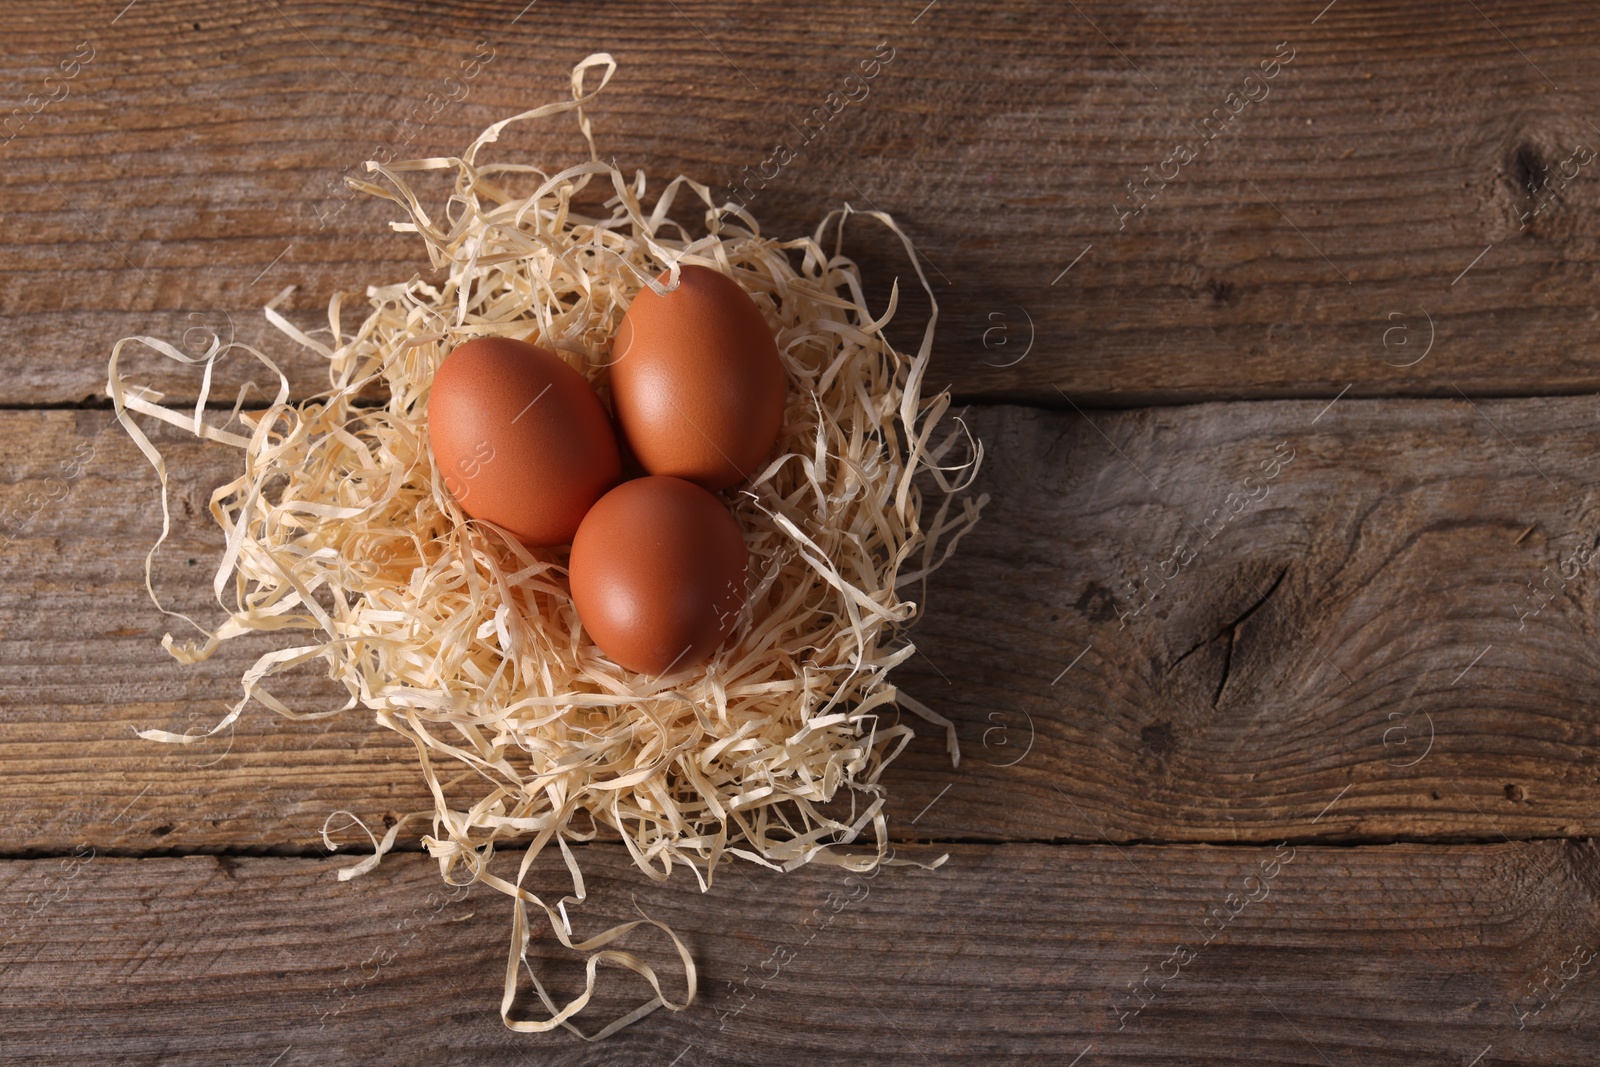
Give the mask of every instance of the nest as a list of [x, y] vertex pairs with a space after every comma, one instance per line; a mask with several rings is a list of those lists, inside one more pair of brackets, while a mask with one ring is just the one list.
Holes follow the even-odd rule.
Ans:
[[[342, 880], [372, 868], [412, 820], [430, 823], [422, 842], [450, 883], [481, 882], [513, 897], [513, 926], [501, 1012], [507, 1027], [530, 1032], [566, 1026], [594, 995], [598, 962], [616, 962], [645, 976], [656, 996], [591, 1036], [601, 1037], [659, 1007], [685, 1008], [695, 993], [694, 961], [674, 933], [688, 994], [674, 1002], [639, 958], [606, 946], [648, 917], [576, 941], [565, 910], [586, 896], [571, 842], [618, 835], [643, 873], [660, 881], [681, 864], [707, 888], [720, 861], [735, 857], [783, 870], [818, 861], [868, 871], [888, 847], [881, 772], [913, 737], [897, 706], [946, 729], [951, 759], [959, 760], [953, 725], [890, 684], [888, 673], [915, 652], [903, 632], [919, 605], [901, 595], [938, 567], [985, 503], [966, 494], [982, 448], [948, 412], [949, 395], [921, 396], [938, 309], [935, 303], [915, 355], [897, 353], [883, 334], [898, 305], [898, 284], [880, 316], [868, 309], [855, 263], [840, 253], [845, 226], [856, 215], [876, 222], [917, 255], [889, 215], [842, 208], [802, 239], [769, 239], [744, 209], [715, 202], [707, 186], [677, 176], [647, 205], [647, 178], [600, 159], [584, 107], [616, 72], [610, 55], [594, 54], [573, 69], [571, 97], [492, 125], [460, 156], [366, 165], [386, 183], [350, 183], [394, 202], [428, 250], [434, 277], [367, 288], [370, 310], [352, 335], [342, 328], [342, 297], [331, 300], [326, 331], [302, 331], [278, 311], [287, 289], [265, 308], [276, 328], [328, 361], [331, 389], [291, 403], [287, 380], [265, 353], [216, 337], [199, 356], [152, 337], [125, 338], [112, 350], [107, 388], [121, 422], [155, 467], [162, 486], [163, 541], [169, 529], [164, 462], [132, 415], [148, 415], [242, 450], [243, 473], [213, 493], [209, 509], [227, 537], [214, 585], [227, 620], [186, 642], [166, 635], [162, 646], [184, 663], [204, 659], [224, 641], [260, 630], [296, 634], [301, 641], [262, 656], [242, 677], [243, 696], [210, 732], [227, 729], [252, 700], [293, 719], [363, 708], [414, 744], [435, 807], [404, 816]], [[560, 353], [606, 396], [611, 339], [632, 298], [661, 272], [697, 262], [731, 275], [751, 295], [773, 327], [790, 387], [782, 429], [769, 466], [726, 498], [744, 531], [751, 559], [744, 612], [730, 639], [707, 664], [656, 679], [614, 665], [585, 634], [565, 587], [565, 550], [529, 550], [491, 524], [466, 517], [446, 489], [428, 449], [424, 423], [430, 380], [450, 350], [472, 336], [521, 336]], [[574, 112], [590, 159], [556, 173], [479, 157], [509, 124]], [[263, 411], [234, 410], [226, 424], [205, 421], [212, 366], [238, 348], [278, 373], [278, 397]], [[541, 908], [561, 944], [589, 956], [585, 992], [558, 1008], [527, 962], [528, 906]], [[117, 361], [130, 343], [205, 369], [198, 404], [184, 412], [163, 407], [160, 394], [123, 380]], [[351, 695], [336, 712], [295, 712], [268, 691], [273, 675], [319, 659]], [[550, 903], [524, 885], [536, 858], [554, 841], [572, 877], [572, 894]], [[443, 210], [430, 214], [412, 183], [432, 171], [454, 176]], [[538, 1020], [512, 1017], [522, 967], [550, 1014]], [[525, 847], [514, 881], [489, 870], [497, 848]], [[587, 217], [573, 205], [592, 184], [610, 194], [604, 217]], [[141, 737], [180, 744], [202, 739], [150, 729]], [[674, 211], [700, 214], [699, 237], [674, 219]]]

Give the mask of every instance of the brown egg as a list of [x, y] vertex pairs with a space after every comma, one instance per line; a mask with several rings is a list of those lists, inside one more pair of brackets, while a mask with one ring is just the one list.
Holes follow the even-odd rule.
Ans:
[[[646, 286], [632, 302], [617, 332], [610, 370], [613, 401], [626, 441], [647, 472], [685, 478], [713, 490], [727, 488], [758, 474], [768, 457], [780, 429], [785, 402], [785, 376], [773, 335], [759, 308], [737, 283], [714, 269], [694, 265], [681, 267], [678, 288], [661, 297]], [[670, 273], [663, 273], [658, 280], [666, 284]]]
[[552, 351], [512, 338], [477, 338], [454, 348], [436, 373], [429, 392], [427, 414], [428, 436], [446, 488], [468, 515], [500, 525], [526, 544], [540, 546], [570, 543], [587, 511], [620, 477], [619, 452], [608, 414], [588, 381]]
[[572, 544], [569, 572], [572, 597], [584, 628], [607, 656], [623, 667], [642, 674], [661, 675], [701, 664], [728, 636], [744, 604], [748, 554], [738, 522], [719, 498], [691, 482], [671, 477], [649, 476], [623, 483], [600, 499], [584, 519]]

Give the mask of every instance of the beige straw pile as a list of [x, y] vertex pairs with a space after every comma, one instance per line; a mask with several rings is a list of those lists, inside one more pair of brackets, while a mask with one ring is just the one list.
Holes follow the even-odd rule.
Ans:
[[[283, 630], [297, 643], [261, 657], [242, 679], [243, 697], [211, 732], [227, 729], [253, 699], [286, 716], [302, 718], [267, 689], [274, 674], [318, 659], [379, 722], [413, 741], [435, 808], [405, 816], [344, 879], [372, 868], [410, 820], [432, 820], [423, 842], [450, 883], [482, 882], [515, 898], [502, 1016], [509, 1027], [532, 1032], [565, 1025], [591, 998], [602, 960], [643, 974], [657, 995], [590, 1037], [601, 1037], [659, 1007], [685, 1008], [695, 991], [694, 961], [670, 929], [685, 970], [686, 997], [671, 1001], [649, 965], [608, 945], [646, 918], [578, 941], [565, 913], [586, 895], [570, 842], [617, 835], [653, 880], [686, 865], [705, 888], [719, 862], [730, 855], [786, 870], [814, 861], [870, 870], [887, 847], [882, 770], [913, 736], [896, 706], [943, 726], [958, 760], [952, 724], [894, 688], [887, 674], [914, 653], [902, 630], [919, 611], [908, 598], [976, 520], [985, 499], [965, 495], [982, 453], [957, 419], [940, 426], [950, 399], [920, 393], [933, 344], [936, 304], [914, 356], [897, 353], [884, 337], [899, 289], [879, 316], [867, 307], [855, 265], [839, 251], [851, 217], [870, 217], [917, 257], [893, 220], [880, 212], [833, 211], [808, 238], [772, 240], [743, 209], [715, 204], [707, 187], [678, 176], [647, 203], [647, 180], [600, 159], [583, 108], [617, 70], [610, 55], [595, 54], [573, 69], [572, 98], [495, 123], [458, 157], [367, 165], [385, 184], [351, 183], [395, 203], [426, 246], [436, 278], [368, 288], [369, 313], [352, 335], [342, 329], [340, 296], [330, 303], [327, 331], [302, 332], [269, 304], [268, 319], [297, 343], [328, 359], [331, 389], [291, 404], [285, 377], [271, 407], [207, 424], [204, 404], [216, 360], [239, 348], [278, 372], [266, 354], [218, 338], [198, 357], [153, 337], [126, 338], [113, 348], [107, 385], [120, 421], [153, 464], [162, 483], [163, 541], [168, 533], [165, 463], [133, 416], [149, 415], [242, 450], [242, 473], [212, 495], [210, 511], [227, 536], [214, 587], [228, 618], [199, 641], [162, 643], [180, 661], [197, 662], [230, 637]], [[774, 329], [790, 386], [779, 444], [759, 478], [725, 495], [744, 530], [751, 558], [746, 609], [731, 640], [705, 665], [651, 679], [613, 665], [583, 632], [566, 589], [565, 549], [531, 550], [459, 510], [431, 459], [424, 427], [430, 382], [449, 351], [472, 336], [521, 336], [559, 352], [606, 396], [612, 336], [634, 295], [661, 271], [697, 262], [730, 274], [752, 296]], [[513, 1019], [512, 1005], [526, 957], [528, 904], [542, 909], [560, 943], [589, 956], [585, 993], [559, 1008], [528, 968], [548, 1018]], [[591, 156], [551, 175], [531, 165], [479, 161], [507, 125], [574, 111]], [[205, 369], [197, 406], [180, 412], [118, 374], [118, 358], [130, 343]], [[549, 903], [523, 885], [538, 855], [554, 840], [570, 871], [573, 894]], [[449, 202], [431, 212], [411, 186], [419, 174], [453, 174]], [[495, 850], [525, 848], [514, 882], [489, 871]], [[610, 194], [603, 218], [580, 214], [573, 201], [596, 186]], [[202, 738], [151, 730], [142, 737], [180, 744]], [[673, 217], [694, 210], [697, 238]], [[870, 829], [872, 847], [841, 850]]]

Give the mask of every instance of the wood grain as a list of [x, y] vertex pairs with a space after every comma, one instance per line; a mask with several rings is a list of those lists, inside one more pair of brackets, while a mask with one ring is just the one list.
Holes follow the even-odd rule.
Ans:
[[987, 834], [1000, 824], [1008, 837], [1140, 840], [1255, 840], [1313, 835], [1343, 840], [1590, 835], [1596, 828], [1599, 658], [1593, 641], [1600, 511], [1592, 462], [1592, 404], [1586, 400], [1375, 402], [1344, 399], [1335, 404], [1274, 402], [1067, 416], [1027, 409], [979, 409], [972, 417], [992, 456], [983, 486], [994, 498], [985, 519], [929, 591], [918, 656], [901, 683], [962, 723], [971, 748], [961, 773], [903, 769], [922, 784], [897, 788], [903, 818], [957, 782], [917, 826], [932, 836]]
[[[975, 408], [967, 417], [990, 451], [977, 491], [992, 496], [985, 518], [927, 589], [927, 617], [913, 634], [922, 653], [901, 671], [906, 690], [956, 720], [966, 759], [953, 771], [938, 733], [928, 728], [890, 773], [891, 825], [904, 838], [1098, 841], [1463, 840], [1595, 835], [1599, 823], [1600, 659], [1593, 640], [1600, 505], [1591, 462], [1592, 404], [1582, 399], [1375, 402], [1344, 399], [1331, 407], [1315, 402], [1237, 403], [1083, 415], [1007, 407]], [[312, 849], [325, 816], [349, 808], [370, 824], [430, 805], [410, 750], [359, 710], [298, 724], [253, 707], [233, 737], [179, 750], [133, 739], [134, 728], [194, 729], [212, 724], [237, 694], [239, 673], [272, 642], [253, 642], [191, 669], [167, 660], [158, 636], [184, 624], [158, 616], [142, 589], [142, 556], [160, 529], [153, 473], [105, 411], [0, 412], [0, 440], [7, 441], [0, 520], [57, 491], [0, 556], [0, 712], [1, 801], [12, 814], [0, 850], [65, 849], [84, 841], [109, 849]], [[204, 506], [212, 487], [232, 475], [235, 454], [171, 431], [158, 434], [174, 474], [175, 542], [157, 558], [155, 585], [172, 608], [215, 620], [209, 580], [221, 543]], [[296, 709], [339, 708], [346, 693], [310, 668], [276, 691]], [[77, 480], [50, 481], [85, 446], [94, 450]]]
[[[611, 50], [622, 69], [592, 114], [605, 151], [660, 178], [683, 171], [721, 190], [752, 171], [883, 42], [895, 57], [750, 203], [772, 233], [804, 233], [839, 202], [894, 212], [918, 246], [946, 313], [932, 383], [974, 399], [1059, 403], [1054, 384], [1085, 404], [1124, 405], [1251, 397], [1564, 394], [1600, 389], [1592, 342], [1599, 186], [1592, 163], [1562, 185], [1577, 148], [1599, 141], [1600, 42], [1594, 10], [1556, 3], [1293, 6], [1160, 3], [860, 5], [842, 0], [751, 8], [737, 3], [524, 5], [325, 4], [291, 0], [264, 6], [211, 0], [189, 6], [52, 4], [12, 12], [0, 114], [62, 92], [0, 145], [8, 225], [0, 236], [0, 312], [9, 324], [0, 404], [83, 403], [100, 395], [109, 345], [121, 336], [214, 327], [283, 357], [299, 393], [316, 390], [326, 375], [267, 332], [258, 308], [285, 285], [298, 287], [287, 309], [307, 326], [322, 320], [330, 293], [408, 277], [425, 266], [415, 242], [387, 231], [384, 206], [347, 196], [340, 181], [385, 145], [402, 156], [457, 151], [488, 123], [563, 94], [571, 65], [590, 51]], [[570, 161], [577, 137], [562, 124], [507, 136], [506, 157]], [[851, 244], [878, 297], [910, 270], [887, 246], [865, 237]], [[1257, 94], [1208, 142], [1205, 121], [1237, 91]], [[1269, 83], [1243, 84], [1281, 43], [1294, 54]], [[83, 43], [94, 53], [71, 80], [45, 82]], [[470, 81], [447, 84], [481, 45], [493, 54]], [[1189, 141], [1200, 155], [1173, 175], [1175, 146]], [[192, 396], [194, 380], [162, 371], [169, 392]]]
[[[319, 850], [321, 826], [332, 813], [348, 807], [381, 832], [383, 819], [431, 806], [411, 747], [360, 711], [300, 723], [252, 710], [235, 728], [197, 745], [173, 746], [139, 740], [134, 731], [150, 728], [203, 734], [240, 698], [239, 676], [261, 653], [289, 642], [251, 639], [188, 668], [160, 648], [161, 635], [199, 636], [188, 622], [160, 615], [144, 589], [144, 556], [161, 531], [159, 490], [153, 471], [107, 411], [33, 411], [0, 413], [5, 446], [0, 532], [9, 542], [0, 554], [0, 730], [13, 757], [3, 851], [70, 848], [88, 840], [101, 849], [138, 850], [225, 846], [234, 850]], [[174, 432], [157, 435], [171, 463], [174, 536], [156, 560], [154, 584], [166, 607], [214, 626], [223, 616], [210, 588], [222, 540], [206, 509], [210, 494], [238, 457]], [[301, 713], [339, 709], [349, 697], [343, 688], [312, 669], [293, 674], [278, 694]]]
[[[1600, 495], [1592, 453], [1600, 165], [1572, 162], [1600, 142], [1600, 23], [1592, 6], [1425, 0], [1409, 5], [1089, 2], [666, 4], [132, 3], [9, 10], [0, 103], [0, 319], [0, 811], [0, 1060], [8, 1064], [773, 1064], [1562, 1064], [1593, 1065], [1600, 1011], [1600, 652]], [[157, 613], [143, 591], [143, 554], [161, 526], [152, 473], [103, 408], [104, 364], [117, 337], [148, 333], [200, 349], [212, 331], [273, 354], [301, 396], [323, 388], [324, 370], [265, 327], [260, 305], [290, 285], [286, 314], [315, 328], [333, 293], [409, 277], [426, 265], [385, 208], [342, 187], [373, 154], [447, 155], [492, 121], [561, 96], [576, 60], [605, 49], [622, 67], [592, 113], [602, 152], [661, 180], [681, 171], [722, 190], [752, 174], [868, 55], [894, 57], [750, 202], [769, 233], [802, 234], [839, 203], [893, 212], [913, 241], [942, 308], [932, 387], [953, 386], [988, 449], [986, 518], [929, 586], [904, 689], [955, 720], [965, 756], [956, 769], [929, 728], [886, 775], [896, 852], [942, 869], [890, 868], [863, 882], [815, 866], [788, 875], [726, 867], [707, 895], [683, 872], [651, 884], [610, 841], [578, 847], [591, 899], [570, 910], [580, 935], [648, 913], [683, 933], [701, 971], [701, 997], [687, 1013], [659, 1012], [601, 1045], [509, 1034], [496, 1017], [510, 921], [505, 897], [479, 889], [450, 901], [413, 835], [371, 875], [335, 881], [375, 828], [430, 804], [410, 749], [359, 709], [297, 723], [252, 708], [233, 733], [184, 749], [139, 742], [136, 728], [204, 729], [237, 697], [239, 673], [274, 641], [239, 642], [192, 669], [166, 658], [158, 639], [189, 624]], [[236, 455], [159, 430], [174, 476], [174, 536], [153, 569], [166, 606], [215, 623], [209, 580], [220, 545], [205, 503]], [[924, 307], [906, 260], [862, 229], [848, 240], [876, 304], [901, 282], [900, 344], [914, 345]], [[500, 156], [564, 166], [581, 146], [560, 121], [507, 134]], [[274, 691], [302, 711], [338, 709], [347, 694], [313, 668]], [[581, 966], [538, 936], [529, 957], [562, 998], [582, 988]], [[194, 396], [196, 378], [137, 356], [130, 369], [179, 398]], [[609, 966], [595, 1016], [608, 1018], [643, 994]], [[1290, 54], [1254, 102], [1228, 104], [1263, 60]], [[217, 397], [267, 378], [241, 362], [220, 370]], [[660, 936], [624, 943], [672, 976]], [[557, 863], [542, 862], [534, 888], [560, 893]]]
[[[505, 897], [477, 888], [452, 901], [430, 861], [399, 856], [351, 883], [336, 883], [329, 862], [286, 858], [115, 859], [97, 856], [0, 864], [0, 899], [12, 940], [5, 946], [6, 1063], [239, 1064], [663, 1064], [869, 1062], [886, 1065], [988, 1061], [1102, 1064], [1468, 1064], [1590, 1064], [1600, 999], [1595, 977], [1600, 871], [1593, 842], [1382, 848], [953, 846], [942, 870], [889, 869], [861, 882], [816, 867], [789, 874], [726, 871], [706, 896], [684, 872], [655, 885], [634, 870], [620, 845], [578, 850], [592, 896], [569, 911], [580, 934], [638, 917], [635, 906], [679, 931], [701, 965], [700, 997], [685, 1013], [659, 1012], [597, 1047], [569, 1035], [511, 1035], [496, 1019], [509, 925]], [[542, 979], [564, 998], [581, 988], [581, 970], [544, 936], [528, 952]], [[608, 1010], [623, 1007], [644, 987], [618, 968], [600, 969]], [[623, 944], [666, 969], [661, 936], [631, 937]], [[531, 882], [557, 888], [550, 865], [538, 865]]]

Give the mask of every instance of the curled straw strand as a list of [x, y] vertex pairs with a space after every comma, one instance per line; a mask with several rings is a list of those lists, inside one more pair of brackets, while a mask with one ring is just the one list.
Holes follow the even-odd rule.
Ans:
[[[903, 632], [920, 608], [899, 594], [937, 568], [986, 503], [966, 494], [983, 452], [962, 423], [943, 427], [949, 395], [921, 396], [938, 314], [935, 303], [915, 354], [899, 354], [883, 335], [899, 304], [898, 281], [881, 316], [868, 309], [855, 264], [841, 252], [846, 224], [860, 214], [899, 238], [931, 302], [933, 294], [909, 241], [886, 213], [834, 210], [809, 237], [781, 241], [763, 236], [753, 218], [681, 175], [665, 184], [647, 210], [647, 177], [599, 160], [584, 107], [617, 70], [610, 56], [597, 53], [574, 68], [571, 97], [491, 125], [461, 156], [366, 165], [387, 184], [350, 183], [395, 203], [428, 250], [435, 276], [368, 288], [369, 312], [352, 335], [343, 330], [341, 296], [330, 301], [327, 330], [304, 332], [278, 312], [288, 289], [266, 307], [267, 318], [293, 341], [328, 360], [330, 389], [290, 404], [287, 379], [262, 352], [218, 339], [199, 357], [152, 337], [125, 338], [112, 349], [107, 390], [119, 420], [157, 471], [164, 523], [148, 562], [169, 532], [166, 464], [133, 415], [149, 416], [242, 450], [243, 473], [212, 493], [210, 511], [227, 538], [213, 590], [227, 618], [198, 639], [162, 641], [175, 658], [195, 663], [229, 638], [280, 630], [303, 640], [260, 657], [242, 678], [242, 697], [211, 732], [227, 728], [253, 698], [286, 717], [320, 717], [360, 705], [413, 743], [434, 804], [423, 843], [452, 884], [475, 880], [513, 897], [513, 926], [501, 1012], [507, 1027], [528, 1032], [567, 1027], [593, 996], [600, 962], [622, 965], [643, 976], [655, 996], [592, 1036], [599, 1038], [662, 1006], [681, 1010], [695, 996], [695, 965], [679, 937], [649, 916], [576, 940], [565, 911], [587, 895], [569, 843], [616, 832], [643, 873], [659, 881], [684, 864], [706, 888], [719, 861], [735, 857], [786, 870], [817, 861], [867, 871], [886, 856], [883, 770], [913, 736], [894, 706], [945, 728], [952, 759], [959, 759], [953, 724], [895, 689], [887, 674], [914, 653]], [[653, 679], [614, 665], [584, 634], [565, 589], [565, 551], [531, 550], [459, 509], [426, 445], [425, 406], [433, 374], [451, 348], [476, 335], [525, 336], [559, 352], [607, 394], [611, 339], [631, 299], [659, 273], [696, 262], [736, 277], [772, 324], [792, 388], [774, 460], [730, 499], [751, 553], [745, 610], [734, 636], [708, 664]], [[542, 910], [561, 945], [588, 956], [585, 991], [560, 1008], [533, 975], [547, 1018], [514, 1018], [520, 968], [528, 966], [528, 906]], [[575, 112], [591, 158], [557, 173], [478, 158], [512, 123]], [[279, 378], [274, 402], [218, 425], [204, 421], [214, 364], [239, 348]], [[192, 413], [162, 407], [160, 394], [124, 381], [117, 363], [130, 344], [205, 369]], [[349, 690], [345, 709], [296, 713], [268, 690], [274, 675], [317, 659]], [[662, 929], [682, 960], [687, 993], [675, 1002], [638, 957], [607, 946], [641, 924]], [[524, 885], [535, 860], [552, 840], [565, 860], [574, 891], [552, 905]], [[429, 212], [413, 183], [441, 173], [453, 179], [443, 210]], [[514, 882], [489, 871], [496, 847], [524, 847]], [[396, 841], [396, 827], [341, 879], [369, 869]], [[682, 198], [697, 214], [698, 236], [674, 218]], [[204, 737], [147, 730], [146, 739], [187, 744]], [[940, 497], [931, 525], [922, 527], [923, 490]], [[610, 212], [590, 216], [576, 206], [586, 190]], [[873, 848], [845, 850], [870, 830]]]

